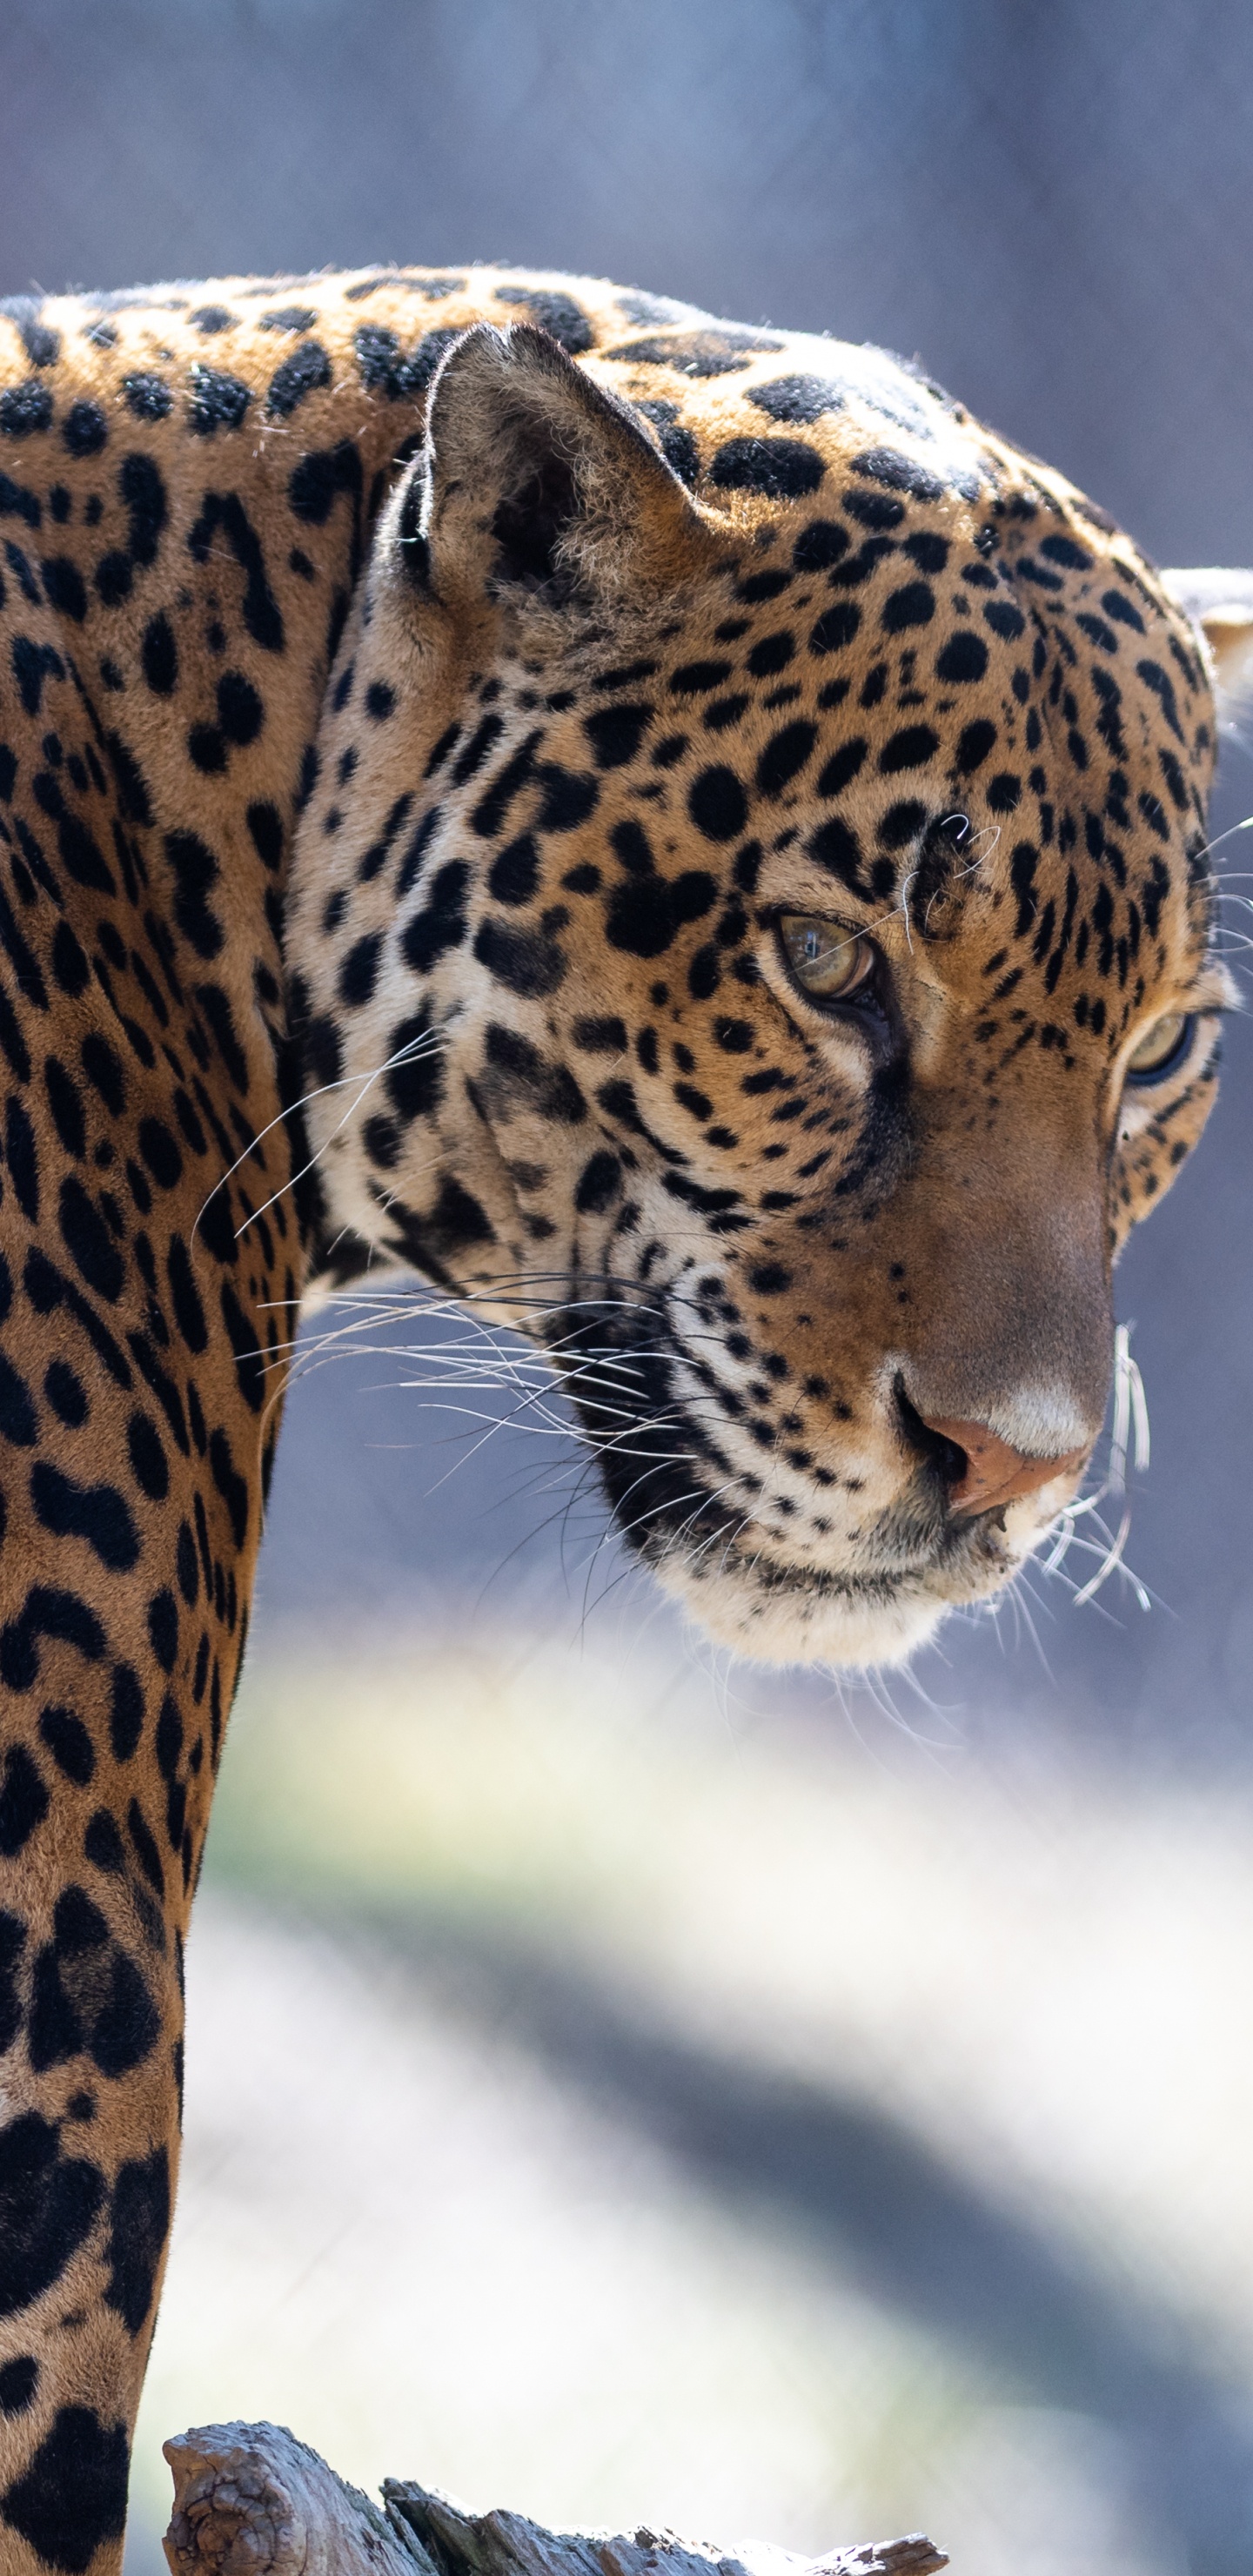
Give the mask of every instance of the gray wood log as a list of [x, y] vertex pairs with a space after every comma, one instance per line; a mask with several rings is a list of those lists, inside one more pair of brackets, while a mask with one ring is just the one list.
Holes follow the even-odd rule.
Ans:
[[924, 2535], [845, 2548], [812, 2560], [757, 2542], [727, 2550], [640, 2528], [632, 2536], [551, 2532], [519, 2515], [499, 2509], [479, 2517], [414, 2481], [386, 2480], [383, 2509], [335, 2475], [321, 2458], [282, 2427], [233, 2423], [190, 2430], [163, 2445], [176, 2485], [173, 2515], [164, 2545], [173, 2576], [935, 2576], [949, 2561]]

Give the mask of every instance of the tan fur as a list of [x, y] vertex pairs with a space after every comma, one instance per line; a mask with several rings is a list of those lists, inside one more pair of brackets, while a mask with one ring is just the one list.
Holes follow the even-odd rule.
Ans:
[[[243, 1634], [287, 1352], [307, 1272], [283, 1102], [306, 1092], [320, 1178], [305, 1212], [323, 1277], [406, 1256], [541, 1334], [567, 1373], [626, 1527], [711, 1630], [764, 1654], [870, 1660], [905, 1651], [946, 1607], [1004, 1581], [1075, 1486], [1069, 1471], [1001, 1512], [956, 1522], [902, 1430], [899, 1389], [922, 1416], [977, 1422], [1047, 1461], [1095, 1439], [1108, 1375], [1112, 1256], [1203, 1125], [1215, 1084], [1203, 815], [1213, 753], [1210, 687], [1187, 622], [1129, 542], [1074, 492], [878, 355], [781, 332], [746, 333], [594, 283], [479, 268], [159, 288], [131, 302], [64, 297], [0, 316], [0, 891], [0, 1071], [4, 1078], [0, 1613], [0, 1991], [7, 2125], [0, 2133], [9, 2283], [0, 2334], [0, 2524], [4, 2570], [118, 2569], [126, 2452], [151, 2330], [177, 2161], [181, 1951]], [[774, 925], [798, 910], [874, 933], [894, 995], [895, 1055], [788, 984]], [[1194, 1056], [1161, 1098], [1123, 1088], [1128, 1055], [1157, 1015], [1200, 1014]], [[290, 1052], [278, 913], [302, 803], [290, 922], [301, 1056]], [[960, 633], [988, 648], [977, 680], [945, 680], [941, 657]], [[970, 863], [934, 837], [958, 803], [970, 816]], [[631, 883], [670, 934], [651, 950], [631, 911]], [[436, 898], [447, 867], [462, 868], [455, 938]], [[821, 835], [836, 821], [859, 854], [842, 875]], [[425, 1059], [394, 1044], [415, 1014], [432, 1033]], [[854, 735], [866, 748], [843, 784], [821, 784]], [[843, 603], [861, 612], [856, 637], [821, 622]], [[487, 748], [459, 780], [467, 743], [489, 717]], [[552, 555], [526, 554], [551, 503]], [[933, 746], [901, 768], [911, 726]]]

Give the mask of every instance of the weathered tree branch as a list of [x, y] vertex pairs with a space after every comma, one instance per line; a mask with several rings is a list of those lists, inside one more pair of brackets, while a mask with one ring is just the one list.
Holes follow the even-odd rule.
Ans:
[[174, 2576], [935, 2576], [949, 2561], [924, 2535], [846, 2548], [812, 2561], [762, 2543], [727, 2551], [640, 2528], [633, 2536], [552, 2533], [517, 2514], [499, 2510], [477, 2517], [412, 2481], [386, 2480], [383, 2510], [336, 2476], [319, 2456], [281, 2427], [235, 2423], [191, 2430], [163, 2445], [175, 2479], [174, 2511], [164, 2547]]

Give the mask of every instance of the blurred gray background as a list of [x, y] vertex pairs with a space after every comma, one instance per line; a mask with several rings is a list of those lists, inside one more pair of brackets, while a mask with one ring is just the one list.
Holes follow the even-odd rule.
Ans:
[[[629, 2238], [639, 2137], [668, 2143], [683, 2174], [683, 2227], [733, 2209], [727, 2267], [763, 2256], [742, 2193], [768, 2203], [810, 2281], [845, 2247], [863, 2307], [823, 2309], [817, 2344], [851, 2353], [873, 2315], [924, 2326], [939, 2356], [1054, 2429], [981, 2440], [947, 2486], [904, 2398], [879, 2446], [899, 2467], [846, 2469], [812, 2492], [948, 2520], [971, 2568], [1006, 2566], [996, 2495], [1070, 2496], [1070, 2515], [1014, 2568], [1230, 2575], [1253, 2564], [1253, 2211], [1214, 2143], [1252, 2079], [1249, 1922], [1218, 1904], [1221, 1836], [1253, 1831], [1253, 1333], [1253, 1042], [1239, 1017], [1230, 1026], [1224, 1094], [1201, 1154], [1122, 1263], [1118, 1297], [1148, 1389], [1154, 1445], [1126, 1553], [1156, 1605], [1147, 1616], [1117, 1579], [1077, 1611], [1061, 1581], [1036, 1580], [1022, 1610], [954, 1629], [891, 1698], [708, 1668], [619, 1559], [570, 1450], [533, 1429], [483, 1430], [514, 1398], [429, 1387], [455, 1369], [421, 1318], [388, 1319], [379, 1351], [308, 1368], [291, 1398], [261, 1576], [251, 1684], [209, 1879], [270, 1904], [256, 1810], [282, 1776], [245, 1750], [283, 1735], [293, 1675], [404, 1670], [442, 1673], [450, 1746], [474, 1694], [457, 1654], [496, 1655], [488, 1697], [505, 1707], [529, 1653], [537, 1700], [593, 1698], [639, 1659], [631, 1760], [675, 1688], [716, 1708], [734, 1759], [777, 1763], [799, 1834], [819, 1774], [859, 1813], [869, 1762], [898, 1784], [874, 1812], [886, 1848], [928, 1799], [927, 1760], [958, 1765], [962, 1888], [974, 1887], [994, 1845], [1042, 1875], [1046, 1952], [1062, 1952], [1098, 1877], [1135, 1843], [1125, 1898], [1087, 1938], [1118, 1967], [1102, 2043], [1080, 2045], [1085, 1963], [1054, 2012], [1053, 2111], [986, 2112], [997, 2155], [964, 2166], [956, 2078], [915, 2100], [905, 2079], [907, 2007], [865, 1980], [867, 2017], [899, 2035], [877, 2060], [828, 2032], [805, 2079], [854, 2090], [860, 2109], [813, 2138], [755, 2061], [749, 2014], [717, 2064], [675, 2031], [663, 1960], [651, 1999], [670, 2036], [629, 2046], [610, 2010], [552, 1979], [574, 1936], [555, 1932], [531, 1982], [459, 1913], [456, 1945], [415, 1860], [411, 1905], [372, 1927], [409, 1999], [378, 2045], [407, 2051], [405, 2013], [437, 2009], [460, 2047], [506, 2023], [522, 2062], [598, 2103], [597, 2172]], [[1229, 0], [571, 0], [8, 0], [0, 19], [0, 293], [395, 261], [499, 259], [608, 275], [742, 319], [824, 329], [915, 355], [966, 404], [1084, 485], [1162, 562], [1253, 562], [1253, 13]], [[1237, 2070], [1132, 2204], [1109, 2074], [1127, 2032], [1177, 2108], [1188, 2031], [1205, 2023], [1207, 2059]], [[988, 1895], [951, 2029], [964, 2066], [1007, 2069], [1041, 1994], [1003, 1893]], [[200, 2128], [194, 2079], [182, 2239], [230, 2233], [213, 2193], [255, 2120], [228, 2049]], [[213, 2411], [188, 2360], [204, 2323], [177, 2253], [158, 2346], [164, 2404]], [[313, 1860], [292, 1875], [300, 1936], [338, 1939], [336, 1905]], [[1224, 841], [1234, 963], [1253, 881], [1253, 833]], [[1214, 828], [1253, 813], [1253, 762], [1227, 752]], [[295, 2030], [333, 2006], [279, 1944]], [[205, 1988], [241, 1974], [230, 1919], [202, 1936]], [[1086, 2119], [1097, 2140], [1077, 2235], [1068, 2161]], [[553, 2469], [554, 2512], [619, 2493]], [[699, 2493], [721, 2528], [742, 2491], [726, 2463]], [[1007, 2018], [980, 2020], [996, 1953]], [[1182, 2253], [1171, 2232], [1182, 2208], [1210, 2215]], [[658, 1750], [651, 1811], [660, 1834], [669, 1756]], [[618, 1751], [589, 1773], [612, 1800]], [[385, 2464], [438, 2476], [428, 2452]], [[1101, 2268], [1125, 2218], [1117, 2281]], [[944, 2176], [917, 2141], [944, 2135]], [[728, 1880], [752, 1864], [731, 1835]], [[1141, 1924], [1131, 1885], [1161, 1899]]]

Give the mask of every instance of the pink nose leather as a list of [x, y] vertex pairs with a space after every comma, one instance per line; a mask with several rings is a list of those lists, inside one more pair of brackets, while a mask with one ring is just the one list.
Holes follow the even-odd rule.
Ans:
[[932, 1418], [926, 1427], [961, 1448], [967, 1460], [965, 1475], [950, 1488], [950, 1503], [968, 1513], [993, 1509], [1030, 1494], [1080, 1466], [1088, 1453], [1084, 1447], [1054, 1458], [1026, 1455], [999, 1438], [986, 1423]]

